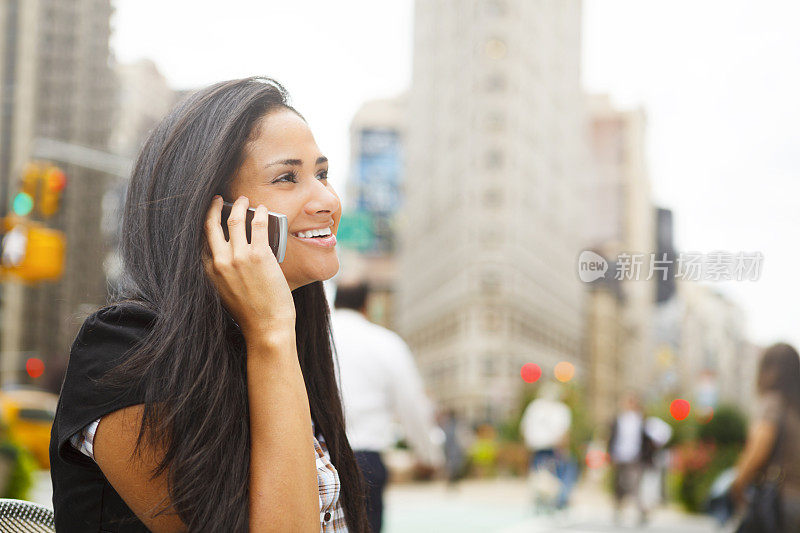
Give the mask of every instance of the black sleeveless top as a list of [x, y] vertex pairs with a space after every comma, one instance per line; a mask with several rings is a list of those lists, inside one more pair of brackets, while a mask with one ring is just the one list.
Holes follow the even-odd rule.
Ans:
[[52, 429], [49, 449], [56, 530], [61, 533], [125, 532], [145, 532], [149, 531], [109, 483], [96, 463], [73, 447], [69, 437], [102, 416], [128, 406], [144, 403], [144, 389], [134, 385], [118, 393], [108, 392], [92, 382], [91, 378], [99, 378], [105, 371], [120, 364], [148, 331], [157, 316], [156, 312], [134, 301], [123, 301], [95, 312], [86, 319], [72, 345], [67, 370], [62, 386]]

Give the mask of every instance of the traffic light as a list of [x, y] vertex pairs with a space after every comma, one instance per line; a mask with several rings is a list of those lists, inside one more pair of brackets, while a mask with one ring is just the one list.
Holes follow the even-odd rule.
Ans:
[[57, 167], [51, 166], [45, 170], [43, 177], [41, 200], [39, 207], [40, 213], [46, 218], [50, 217], [58, 211], [61, 193], [66, 184], [66, 177], [63, 171]]
[[32, 210], [39, 191], [42, 174], [42, 170], [41, 166], [35, 163], [29, 163], [24, 170], [22, 176], [20, 191], [13, 199], [12, 208], [14, 213], [23, 217], [28, 215]]
[[12, 209], [15, 214], [24, 217], [30, 214], [35, 206], [38, 211], [44, 218], [48, 218], [58, 211], [61, 194], [66, 184], [66, 176], [61, 169], [53, 165], [46, 166], [36, 163], [29, 163], [25, 168], [22, 174], [20, 192], [13, 198]]
[[54, 281], [60, 278], [63, 272], [66, 244], [63, 232], [48, 228], [41, 223], [31, 220], [29, 216], [35, 206], [44, 219], [58, 212], [61, 193], [66, 184], [66, 177], [63, 171], [56, 166], [48, 164], [29, 163], [22, 172], [20, 190], [13, 199], [11, 213], [0, 221], [0, 277], [12, 276], [25, 282]]

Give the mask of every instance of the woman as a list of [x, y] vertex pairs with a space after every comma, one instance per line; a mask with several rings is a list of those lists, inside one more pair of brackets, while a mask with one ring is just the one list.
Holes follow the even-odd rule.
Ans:
[[791, 532], [800, 531], [800, 442], [800, 358], [796, 350], [788, 344], [780, 343], [768, 348], [762, 355], [757, 380], [757, 388], [760, 398], [757, 417], [750, 430], [745, 447], [737, 467], [737, 476], [732, 488], [734, 499], [740, 503], [744, 501], [744, 489], [752, 482], [759, 482], [765, 479], [781, 479], [779, 511], [782, 531]]
[[[362, 479], [346, 437], [331, 353], [329, 317], [322, 282], [338, 272], [335, 237], [341, 212], [339, 200], [327, 180], [327, 160], [320, 152], [306, 122], [287, 102], [286, 90], [269, 78], [250, 78], [219, 83], [194, 94], [172, 111], [150, 135], [139, 156], [129, 186], [123, 218], [120, 248], [125, 276], [111, 303], [87, 318], [72, 347], [51, 437], [53, 496], [57, 531], [326, 531], [367, 531]], [[267, 207], [288, 217], [289, 234], [284, 261], [279, 265], [267, 245]], [[235, 201], [227, 225], [231, 240], [226, 240], [221, 223], [222, 198]], [[247, 206], [256, 206], [249, 244], [244, 225]], [[306, 231], [318, 229], [333, 236], [313, 237]]]

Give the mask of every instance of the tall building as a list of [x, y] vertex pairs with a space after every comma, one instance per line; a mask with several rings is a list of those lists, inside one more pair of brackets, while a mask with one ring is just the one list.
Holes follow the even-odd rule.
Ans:
[[757, 351], [745, 336], [746, 317], [743, 309], [708, 284], [675, 277], [678, 260], [672, 237], [672, 216], [669, 210], [657, 208], [657, 253], [666, 255], [672, 266], [668, 284], [658, 279], [657, 303], [653, 312], [653, 340], [656, 356], [650, 381], [650, 391], [665, 397], [683, 396], [691, 400], [701, 414], [708, 408], [715, 408], [721, 404], [734, 404], [748, 410], [753, 398]]
[[[651, 255], [658, 252], [657, 245], [665, 247], [664, 252], [671, 252], [671, 227], [666, 226], [672, 219], [662, 214], [662, 238], [656, 243], [656, 226], [657, 214], [652, 203], [650, 185], [645, 162], [645, 115], [642, 109], [622, 110], [615, 108], [607, 95], [593, 95], [588, 98], [589, 134], [592, 158], [591, 172], [586, 174], [585, 192], [592, 201], [586, 206], [587, 214], [585, 232], [589, 244], [608, 260], [611, 265], [607, 277], [620, 276], [619, 291], [621, 298], [619, 315], [624, 333], [619, 341], [616, 366], [619, 370], [614, 379], [614, 397], [618, 399], [625, 390], [636, 390], [642, 393], [652, 392], [645, 389], [652, 377], [655, 356], [653, 346], [653, 309], [656, 302], [658, 271], [650, 275]], [[604, 297], [602, 291], [591, 291], [589, 298]], [[611, 404], [597, 411], [604, 412], [617, 407]], [[609, 401], [612, 396], [605, 396], [603, 401]], [[594, 362], [603, 367], [605, 361]]]
[[414, 350], [427, 385], [440, 405], [451, 407], [472, 421], [502, 421], [515, 407], [523, 386], [519, 368], [528, 361], [540, 364], [547, 377], [561, 360], [574, 362], [579, 380], [584, 369], [582, 287], [575, 270], [582, 242], [580, 179], [585, 159], [583, 99], [580, 86], [580, 45], [581, 3], [577, 0], [550, 1], [544, 0], [420, 0], [415, 3], [413, 84], [409, 95], [407, 163], [397, 299], [398, 329]]
[[612, 276], [607, 276], [589, 284], [586, 307], [587, 371], [586, 387], [587, 397], [587, 406], [590, 418], [598, 430], [596, 437], [601, 438], [610, 436], [603, 434], [616, 412], [624, 385], [621, 377], [625, 374], [624, 342], [626, 333], [622, 319], [625, 302], [622, 295], [621, 283]]
[[[109, 40], [112, 9], [111, 0], [5, 0], [0, 5], [0, 100], [2, 107], [0, 118], [0, 209], [6, 214], [11, 196], [17, 189], [20, 173], [25, 164], [35, 158], [35, 139], [51, 139], [95, 149], [106, 149], [116, 107], [116, 82], [110, 67]], [[101, 202], [109, 176], [102, 172], [59, 162], [67, 175], [67, 185], [62, 197], [61, 210], [47, 224], [66, 233], [67, 251], [63, 280], [29, 287], [14, 281], [4, 282], [2, 297], [2, 330], [0, 368], [2, 382], [26, 381], [25, 358], [33, 356], [43, 358], [47, 372], [65, 362], [71, 341], [87, 312], [106, 300], [106, 280], [102, 266], [106, 244], [101, 228]]]
[[679, 280], [677, 287], [677, 296], [682, 311], [679, 324], [680, 340], [673, 365], [678, 377], [676, 385], [676, 390], [692, 397], [697, 407], [715, 407], [720, 404], [735, 404], [746, 409], [752, 404], [755, 376], [752, 372], [757, 355], [745, 337], [746, 319], [742, 308], [711, 286], [692, 281]]
[[347, 210], [365, 214], [369, 219], [373, 237], [369, 247], [362, 251], [370, 254], [383, 255], [393, 253], [396, 243], [395, 218], [402, 204], [403, 145], [408, 98], [404, 95], [396, 98], [376, 100], [365, 103], [356, 113], [350, 126], [351, 174], [347, 184], [346, 204]]
[[[402, 195], [404, 168], [404, 156], [405, 122], [407, 114], [407, 97], [402, 95], [395, 98], [369, 101], [357, 111], [350, 125], [350, 175], [346, 185], [343, 217], [339, 227], [341, 272], [340, 282], [363, 280], [369, 282], [370, 294], [367, 310], [371, 320], [394, 329], [394, 299], [397, 271], [395, 255], [398, 217], [403, 200]], [[350, 231], [353, 242], [347, 242]]]
[[[148, 135], [178, 100], [180, 93], [172, 89], [153, 61], [146, 59], [141, 59], [133, 63], [116, 64], [114, 69], [119, 85], [117, 96], [117, 117], [110, 135], [109, 144], [109, 151], [129, 159], [132, 164]], [[118, 251], [118, 244], [122, 218], [122, 210], [127, 189], [128, 175], [117, 177], [108, 187], [103, 197], [101, 227], [109, 246], [103, 264], [106, 277], [110, 286], [118, 284], [122, 266]]]
[[660, 304], [669, 300], [675, 295], [676, 290], [675, 283], [676, 265], [677, 258], [674, 247], [673, 238], [673, 215], [671, 210], [662, 208], [657, 208], [655, 213], [656, 217], [656, 245], [655, 249], [656, 257], [668, 261], [668, 267], [667, 276], [655, 279], [656, 287], [656, 303]]
[[176, 102], [178, 93], [170, 87], [166, 79], [151, 59], [141, 59], [132, 63], [116, 64], [114, 68], [119, 85], [117, 100], [118, 113], [109, 139], [109, 149], [113, 152], [124, 156], [133, 157], [137, 154], [144, 140], [148, 134], [168, 112]]

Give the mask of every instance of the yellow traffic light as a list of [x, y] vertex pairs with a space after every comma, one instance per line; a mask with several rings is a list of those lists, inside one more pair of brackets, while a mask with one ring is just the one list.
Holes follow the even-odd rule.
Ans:
[[66, 244], [63, 232], [47, 228], [39, 223], [21, 220], [17, 217], [11, 216], [3, 219], [3, 226], [6, 231], [3, 237], [0, 270], [3, 276], [10, 275], [27, 282], [52, 281], [59, 280], [63, 273]]
[[61, 194], [66, 184], [66, 176], [62, 170], [56, 166], [31, 162], [27, 164], [22, 173], [20, 191], [14, 198], [12, 208], [17, 215], [24, 216], [28, 215], [32, 209], [37, 208], [39, 213], [46, 219], [58, 212]]

